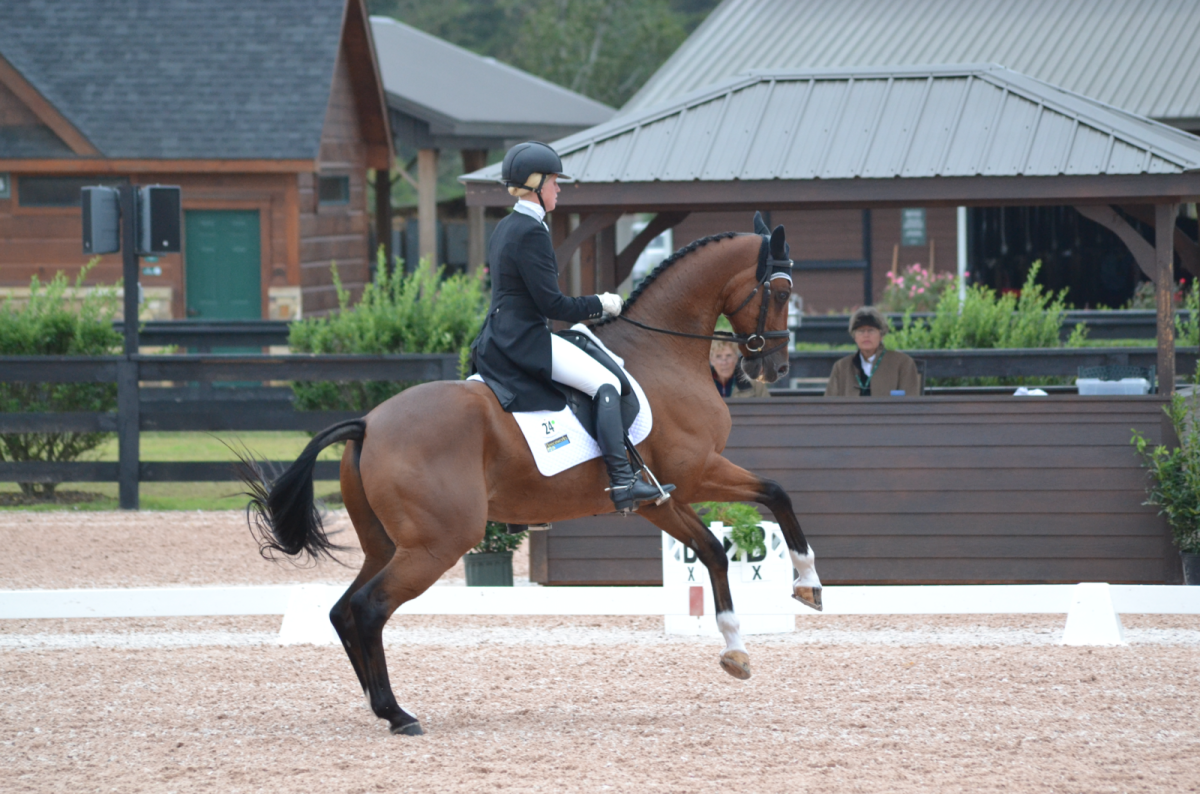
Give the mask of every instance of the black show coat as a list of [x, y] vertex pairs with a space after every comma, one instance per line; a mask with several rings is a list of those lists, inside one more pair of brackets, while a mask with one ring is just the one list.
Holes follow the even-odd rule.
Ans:
[[562, 294], [558, 286], [558, 268], [549, 232], [543, 224], [531, 216], [515, 211], [498, 224], [489, 243], [487, 261], [492, 284], [491, 306], [487, 320], [473, 346], [475, 368], [495, 394], [506, 411], [562, 410], [566, 400], [551, 381], [552, 362], [551, 339], [547, 319], [575, 322], [601, 317], [602, 307], [598, 296], [569, 297]]

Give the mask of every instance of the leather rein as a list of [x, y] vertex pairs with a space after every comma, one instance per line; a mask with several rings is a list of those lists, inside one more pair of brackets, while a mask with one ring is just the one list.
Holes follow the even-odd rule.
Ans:
[[[762, 294], [756, 331], [748, 335], [742, 335], [726, 332], [716, 332], [712, 335], [693, 334], [650, 326], [622, 315], [617, 315], [619, 319], [648, 331], [681, 337], [714, 341], [730, 341], [745, 347], [750, 353], [743, 358], [750, 360], [763, 358], [787, 346], [790, 333], [787, 329], [776, 331], [767, 331], [765, 326], [769, 310], [770, 282], [774, 277], [785, 276], [791, 282], [793, 263], [790, 259], [780, 260], [768, 258], [766, 271], [768, 275], [753, 289], [742, 303], [727, 316], [733, 317], [749, 304], [762, 287]], [[780, 339], [784, 340], [768, 348], [766, 343], [771, 339]]]

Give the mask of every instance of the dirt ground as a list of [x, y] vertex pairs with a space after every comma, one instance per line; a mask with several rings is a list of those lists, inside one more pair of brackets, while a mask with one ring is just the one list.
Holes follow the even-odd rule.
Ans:
[[[349, 548], [338, 556], [345, 566], [325, 560], [307, 567], [262, 559], [247, 527], [245, 513], [238, 511], [105, 513], [66, 511], [41, 513], [0, 510], [0, 589], [120, 588], [125, 587], [281, 584], [311, 582], [346, 583], [352, 581], [362, 562], [361, 548], [345, 510], [330, 511], [323, 522], [333, 542]], [[514, 577], [528, 579], [528, 554], [524, 547], [514, 552]], [[442, 577], [446, 581], [462, 583], [466, 578], [461, 560]]]
[[[1195, 716], [1200, 693], [1200, 617], [1126, 615], [1127, 648], [1058, 647], [1064, 618], [1051, 616], [801, 616], [796, 634], [747, 637], [755, 677], [739, 683], [719, 670], [717, 639], [666, 636], [658, 618], [400, 616], [385, 632], [393, 684], [402, 704], [421, 718], [425, 737], [394, 737], [365, 708], [351, 668], [338, 647], [278, 646], [276, 617], [0, 621], [0, 792], [96, 791], [159, 792], [591, 791], [914, 792], [1152, 792], [1200, 790], [1200, 735]], [[321, 569], [271, 578], [229, 516], [0, 514], [0, 587], [112, 586], [326, 580]]]

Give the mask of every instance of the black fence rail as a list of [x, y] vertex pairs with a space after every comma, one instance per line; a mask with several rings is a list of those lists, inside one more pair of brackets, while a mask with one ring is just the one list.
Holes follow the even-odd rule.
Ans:
[[[425, 381], [458, 379], [457, 355], [334, 356], [330, 355], [139, 355], [99, 357], [0, 357], [0, 382], [117, 383], [117, 412], [0, 413], [0, 433], [117, 432], [120, 452], [118, 462], [0, 462], [0, 482], [119, 482], [122, 507], [136, 508], [139, 482], [194, 482], [231, 480], [230, 465], [222, 462], [141, 462], [137, 435], [143, 431], [314, 431], [362, 414], [349, 411], [299, 411], [294, 408], [289, 387], [269, 386], [212, 388], [213, 382], [274, 383], [294, 381]], [[907, 351], [924, 365], [926, 378], [963, 377], [1074, 377], [1079, 367], [1118, 364], [1154, 366], [1158, 352], [1151, 347], [1018, 350], [951, 350]], [[792, 353], [790, 378], [826, 378], [841, 352]], [[1198, 348], [1181, 348], [1176, 351], [1177, 372], [1191, 371], [1197, 363]], [[317, 479], [337, 479], [339, 463], [327, 460], [316, 464]]]
[[[156, 347], [173, 345], [198, 352], [219, 347], [255, 347], [284, 346], [288, 344], [290, 320], [174, 320], [170, 321], [148, 321], [140, 325], [140, 345]], [[1066, 312], [1059, 334], [1064, 341], [1079, 322], [1087, 326], [1089, 339], [1154, 339], [1156, 335], [1156, 312], [1152, 310], [1128, 310], [1116, 311], [1081, 310]], [[814, 315], [804, 317], [795, 335], [796, 341], [808, 343], [845, 344], [850, 341], [847, 331], [849, 315]], [[903, 319], [902, 314], [889, 314], [893, 327], [899, 327]], [[926, 321], [934, 315], [926, 313], [914, 313], [913, 318]], [[115, 322], [114, 327], [123, 334], [123, 322]], [[1181, 310], [1177, 315], [1187, 317], [1189, 313]]]

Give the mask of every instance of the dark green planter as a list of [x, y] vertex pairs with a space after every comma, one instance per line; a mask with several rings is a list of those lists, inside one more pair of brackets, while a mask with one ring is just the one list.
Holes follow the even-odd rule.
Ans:
[[486, 553], [468, 553], [464, 559], [467, 586], [498, 586], [513, 587], [513, 575], [512, 552], [500, 552]]
[[1200, 554], [1196, 553], [1192, 553], [1180, 552], [1183, 567], [1184, 581], [1185, 585], [1200, 585]]

